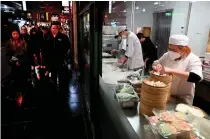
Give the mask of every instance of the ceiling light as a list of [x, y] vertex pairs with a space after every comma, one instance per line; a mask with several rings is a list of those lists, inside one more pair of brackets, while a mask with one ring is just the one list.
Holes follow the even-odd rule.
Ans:
[[142, 11], [145, 12], [146, 10], [144, 7]]
[[139, 9], [138, 5], [136, 8], [137, 9]]
[[126, 10], [122, 11], [125, 12], [126, 12]]
[[154, 2], [154, 5], [158, 5], [160, 3], [158, 2]]
[[5, 4], [4, 7], [6, 10], [8, 8]]

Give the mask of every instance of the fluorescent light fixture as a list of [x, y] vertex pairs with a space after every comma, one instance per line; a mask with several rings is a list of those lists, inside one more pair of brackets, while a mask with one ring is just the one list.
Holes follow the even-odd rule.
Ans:
[[144, 7], [142, 11], [145, 12], [146, 10]]
[[26, 11], [27, 10], [26, 5], [26, 1], [22, 1], [23, 9], [23, 11]]
[[137, 5], [136, 9], [138, 10], [139, 8]]
[[113, 12], [112, 11], [112, 1], [109, 1], [109, 13]]
[[62, 1], [62, 6], [69, 6], [69, 1]]
[[154, 5], [158, 5], [160, 3], [158, 2], [154, 2]]

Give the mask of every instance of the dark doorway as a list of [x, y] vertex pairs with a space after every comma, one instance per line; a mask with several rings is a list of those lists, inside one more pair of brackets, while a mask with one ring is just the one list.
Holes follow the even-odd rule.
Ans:
[[167, 11], [163, 11], [155, 12], [153, 14], [153, 42], [156, 44], [157, 48], [157, 55], [159, 59], [166, 51], [167, 53], [168, 41], [170, 36], [171, 26], [173, 11], [174, 10], [165, 10]]

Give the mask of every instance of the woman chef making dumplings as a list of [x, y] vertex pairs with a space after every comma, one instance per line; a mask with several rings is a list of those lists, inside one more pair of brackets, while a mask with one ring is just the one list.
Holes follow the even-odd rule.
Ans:
[[168, 50], [170, 50], [166, 53], [158, 60], [153, 62], [153, 70], [158, 71], [162, 74], [173, 74], [172, 86], [171, 95], [171, 101], [175, 100], [176, 101], [180, 103], [185, 103], [191, 105], [192, 105], [194, 97], [195, 89], [195, 83], [196, 83], [200, 82], [203, 78], [202, 71], [202, 64], [200, 59], [196, 55], [192, 53], [190, 47], [188, 46], [189, 42], [189, 38], [187, 36], [183, 35], [172, 35], [169, 39], [169, 43]]

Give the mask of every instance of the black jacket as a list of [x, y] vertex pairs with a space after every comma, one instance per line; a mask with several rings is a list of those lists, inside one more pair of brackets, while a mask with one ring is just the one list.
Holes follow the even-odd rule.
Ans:
[[32, 63], [30, 64], [34, 64], [34, 56], [33, 56], [35, 53], [38, 59], [39, 62], [40, 58], [39, 60], [40, 56], [40, 52], [41, 46], [41, 41], [38, 36], [37, 34], [35, 35], [30, 35], [30, 41], [28, 43], [28, 49], [30, 58]]
[[[13, 50], [12, 49], [12, 45], [10, 40], [9, 40], [6, 45], [6, 49], [7, 53], [6, 55], [7, 55], [9, 65], [13, 67], [11, 68], [16, 67], [15, 65], [17, 61], [20, 63], [21, 67], [28, 66], [29, 62], [28, 64], [29, 60], [28, 62], [28, 55], [27, 48], [21, 52], [21, 51], [20, 49], [15, 51]], [[11, 61], [12, 57], [16, 57], [18, 60], [13, 61], [12, 59]], [[22, 47], [24, 47], [23, 45]]]
[[46, 66], [49, 71], [58, 70], [64, 65], [64, 62], [66, 58], [67, 53], [70, 48], [70, 43], [69, 38], [65, 35], [59, 32], [58, 33], [56, 37], [55, 37], [51, 34], [48, 35], [45, 42], [42, 43], [45, 43], [45, 47], [44, 45], [42, 49], [43, 51], [43, 56], [45, 60]]
[[147, 57], [148, 58], [152, 60], [156, 60], [157, 58], [157, 52], [155, 47], [150, 38], [145, 38], [145, 41], [142, 43], [140, 44], [142, 45], [143, 57], [144, 61]]
[[22, 35], [24, 34], [19, 35], [24, 39], [27, 44], [27, 46], [30, 42], [30, 36], [31, 35], [27, 34]]

